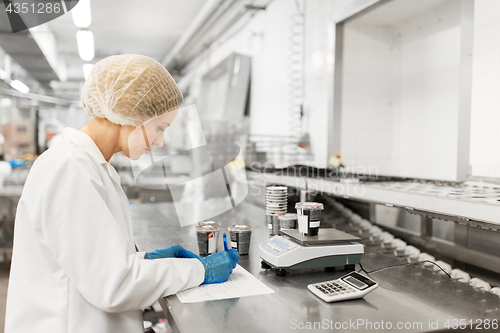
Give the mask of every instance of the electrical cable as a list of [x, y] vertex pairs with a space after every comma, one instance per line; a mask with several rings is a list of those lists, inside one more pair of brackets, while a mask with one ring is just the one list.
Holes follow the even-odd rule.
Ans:
[[362, 271], [366, 273], [367, 274], [369, 274], [385, 270], [399, 267], [406, 266], [414, 265], [423, 263], [427, 262], [433, 264], [439, 268], [442, 271], [450, 278], [452, 277], [442, 268], [434, 262], [433, 262], [429, 260], [424, 260], [422, 261], [421, 261], [410, 263], [394, 265], [388, 266], [383, 268], [377, 269], [370, 271], [369, 272], [364, 269], [361, 263], [359, 263], [360, 268], [361, 268], [358, 272]]

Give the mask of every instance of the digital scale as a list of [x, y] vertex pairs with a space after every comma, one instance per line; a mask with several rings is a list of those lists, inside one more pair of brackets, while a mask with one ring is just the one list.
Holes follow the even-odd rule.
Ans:
[[259, 250], [262, 261], [262, 268], [267, 269], [275, 269], [277, 275], [285, 275], [287, 271], [300, 269], [323, 268], [330, 270], [336, 267], [344, 267], [347, 269], [354, 269], [354, 265], [360, 263], [361, 257], [364, 252], [364, 248], [360, 242], [360, 238], [332, 228], [320, 228], [317, 236], [304, 236], [296, 229], [281, 229], [282, 236], [274, 236], [259, 245]]

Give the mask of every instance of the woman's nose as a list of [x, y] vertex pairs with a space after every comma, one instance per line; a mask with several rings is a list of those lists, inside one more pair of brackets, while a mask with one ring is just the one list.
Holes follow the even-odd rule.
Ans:
[[155, 145], [159, 147], [163, 147], [164, 141], [164, 137], [163, 133], [160, 133], [154, 140], [152, 144], [152, 146]]

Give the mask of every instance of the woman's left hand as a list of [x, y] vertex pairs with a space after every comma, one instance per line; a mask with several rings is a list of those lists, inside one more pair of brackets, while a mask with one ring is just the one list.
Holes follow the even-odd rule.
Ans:
[[152, 252], [146, 253], [145, 259], [151, 259], [172, 258], [191, 258], [202, 259], [199, 256], [185, 249], [179, 245], [174, 245], [167, 248], [163, 249], [156, 250]]

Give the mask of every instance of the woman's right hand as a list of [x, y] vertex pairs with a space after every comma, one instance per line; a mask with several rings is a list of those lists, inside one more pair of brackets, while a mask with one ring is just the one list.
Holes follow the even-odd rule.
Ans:
[[179, 245], [174, 245], [167, 248], [163, 249], [156, 250], [152, 252], [146, 253], [145, 258], [146, 259], [152, 259], [173, 258], [193, 258], [200, 259], [200, 257], [192, 252], [185, 249]]
[[221, 283], [226, 281], [229, 277], [236, 265], [240, 258], [239, 254], [235, 249], [231, 249], [226, 251], [215, 253], [206, 257], [199, 259], [205, 268], [205, 278], [202, 284], [206, 284]]

